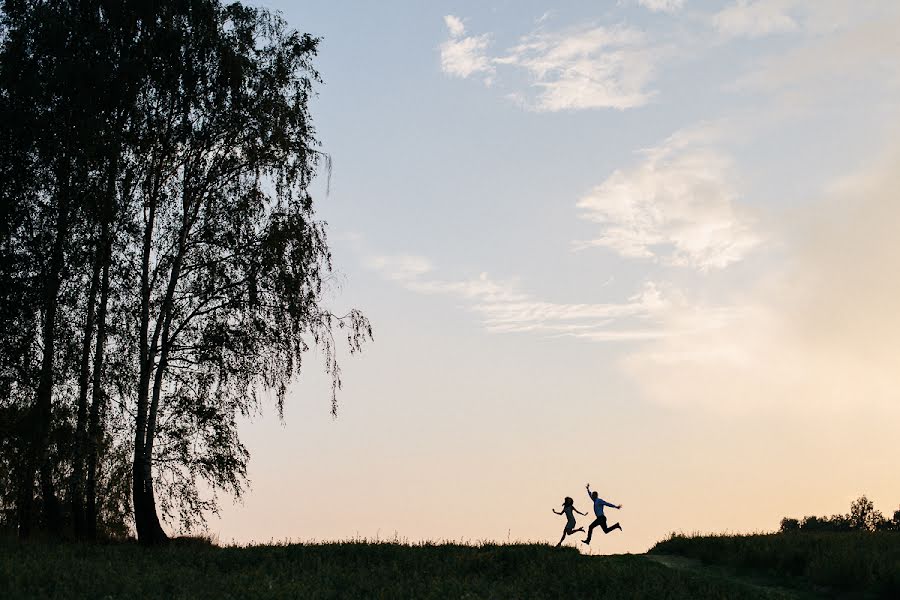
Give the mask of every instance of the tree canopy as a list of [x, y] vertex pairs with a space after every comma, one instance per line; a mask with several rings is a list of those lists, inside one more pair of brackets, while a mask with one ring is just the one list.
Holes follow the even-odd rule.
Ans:
[[237, 419], [260, 411], [259, 390], [274, 390], [279, 411], [308, 350], [320, 350], [333, 383], [332, 414], [340, 381], [338, 340], [355, 353], [373, 332], [359, 310], [335, 316], [323, 301], [333, 267], [324, 224], [316, 218], [309, 185], [324, 160], [307, 106], [319, 77], [313, 66], [319, 40], [290, 28], [280, 16], [263, 9], [208, 0], [161, 3], [94, 0], [71, 1], [5, 0], [0, 15], [0, 279], [0, 500], [3, 520], [26, 536], [37, 526], [53, 533], [125, 535], [132, 523], [141, 542], [154, 543], [167, 539], [160, 519], [191, 528], [216, 506], [216, 492], [239, 496], [246, 484], [247, 450], [238, 437]]
[[864, 495], [851, 502], [850, 514], [838, 514], [828, 517], [806, 516], [801, 519], [785, 517], [780, 523], [780, 532], [841, 532], [860, 531], [864, 532], [883, 531], [900, 531], [900, 509], [894, 512], [891, 519], [885, 518], [881, 512], [875, 508], [874, 503]]

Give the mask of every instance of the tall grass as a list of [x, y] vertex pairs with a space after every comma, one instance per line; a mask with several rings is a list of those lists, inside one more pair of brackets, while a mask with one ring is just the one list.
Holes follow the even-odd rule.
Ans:
[[855, 532], [833, 533], [792, 532], [785, 533], [739, 536], [693, 536], [675, 535], [655, 545], [649, 552], [661, 554], [674, 554], [698, 559], [708, 564], [721, 565], [778, 576], [799, 577], [815, 585], [842, 592], [863, 593], [886, 598], [900, 598], [900, 532]]
[[718, 581], [664, 567], [639, 556], [587, 557], [570, 548], [556, 548], [539, 544], [470, 546], [453, 544], [342, 543], [269, 545], [223, 548], [189, 541], [160, 548], [142, 548], [132, 544], [101, 545], [29, 544], [0, 540], [0, 597], [7, 598], [283, 598], [620, 598], [758, 598], [759, 592], [728, 581]]

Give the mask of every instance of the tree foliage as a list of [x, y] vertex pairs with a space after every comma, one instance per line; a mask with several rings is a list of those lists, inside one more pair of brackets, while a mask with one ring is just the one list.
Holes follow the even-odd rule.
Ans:
[[799, 520], [794, 518], [783, 518], [779, 527], [782, 533], [797, 532], [843, 532], [858, 531], [862, 532], [885, 531], [900, 531], [900, 508], [894, 513], [892, 519], [888, 520], [874, 507], [874, 503], [864, 495], [851, 502], [850, 514], [839, 514], [828, 517], [806, 516]]
[[125, 513], [132, 512], [138, 537], [149, 544], [167, 539], [159, 519], [191, 527], [216, 507], [216, 493], [239, 496], [246, 483], [247, 451], [236, 432], [238, 419], [260, 411], [259, 390], [274, 390], [279, 410], [308, 350], [320, 349], [333, 382], [332, 414], [340, 381], [337, 333], [355, 353], [372, 331], [361, 312], [333, 315], [323, 302], [333, 268], [324, 224], [316, 219], [309, 185], [323, 159], [307, 107], [319, 77], [312, 64], [319, 40], [291, 29], [281, 17], [262, 9], [210, 0], [150, 4], [142, 2], [5, 0], [0, 21], [0, 188], [3, 209], [0, 213], [0, 455], [2, 516], [25, 536], [34, 527], [89, 536], [126, 531]]

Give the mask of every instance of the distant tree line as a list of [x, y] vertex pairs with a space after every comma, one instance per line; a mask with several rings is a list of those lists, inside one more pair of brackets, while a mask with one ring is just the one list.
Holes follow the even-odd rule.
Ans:
[[801, 519], [787, 518], [781, 519], [780, 532], [794, 532], [799, 531], [808, 532], [893, 531], [900, 531], [900, 507], [895, 511], [890, 519], [884, 517], [882, 513], [875, 508], [873, 502], [864, 495], [851, 503], [850, 514], [839, 514], [828, 517], [807, 516]]
[[239, 496], [245, 487], [248, 452], [238, 437], [237, 419], [260, 411], [259, 392], [270, 390], [281, 413], [288, 384], [299, 373], [305, 352], [318, 347], [333, 382], [332, 412], [341, 375], [335, 354], [338, 333], [354, 353], [372, 333], [368, 321], [356, 309], [338, 317], [323, 306], [332, 266], [324, 224], [315, 218], [308, 184], [323, 161], [307, 107], [318, 76], [312, 65], [318, 40], [289, 28], [281, 17], [266, 10], [212, 0], [145, 2], [141, 0], [3, 0], [0, 10], [0, 521], [25, 537], [38, 529], [51, 535], [91, 538], [136, 533], [142, 543], [158, 543], [168, 538], [159, 520], [191, 528], [217, 507], [217, 494]]

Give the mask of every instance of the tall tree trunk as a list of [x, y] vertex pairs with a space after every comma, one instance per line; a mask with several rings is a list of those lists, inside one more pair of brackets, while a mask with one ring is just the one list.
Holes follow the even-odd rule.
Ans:
[[58, 178], [60, 189], [58, 196], [55, 237], [44, 283], [43, 307], [44, 317], [42, 332], [43, 353], [35, 402], [33, 409], [33, 435], [26, 472], [28, 480], [23, 483], [26, 487], [21, 499], [26, 503], [24, 514], [25, 522], [20, 522], [20, 535], [28, 537], [33, 523], [33, 473], [39, 471], [42, 502], [42, 514], [44, 523], [53, 534], [61, 530], [61, 516], [53, 482], [49, 453], [49, 436], [51, 427], [53, 379], [56, 335], [56, 321], [64, 258], [65, 243], [68, 236], [69, 217], [68, 178], [65, 168]]
[[[152, 362], [158, 347], [159, 361], [153, 374], [152, 395], [148, 394], [151, 376], [152, 364], [148, 363], [146, 378], [143, 369], [141, 375], [141, 389], [139, 393], [139, 407], [141, 403], [140, 393], [147, 408], [146, 420], [141, 422], [143, 445], [139, 458], [137, 444], [135, 448], [134, 482], [136, 486], [140, 483], [140, 510], [138, 506], [138, 490], [134, 491], [136, 524], [141, 521], [138, 531], [139, 540], [149, 544], [156, 544], [168, 539], [160, 524], [156, 510], [152, 474], [152, 461], [158, 411], [171, 340], [169, 338], [173, 316], [174, 296], [181, 273], [189, 233], [199, 209], [198, 202], [191, 203], [187, 181], [182, 189], [182, 220], [176, 252], [169, 274], [169, 279], [148, 353]], [[149, 240], [145, 237], [145, 262], [143, 273], [149, 273]], [[142, 335], [149, 336], [149, 310], [147, 310], [147, 327], [142, 322]], [[149, 285], [146, 289], [146, 304], [149, 309]], [[145, 539], [141, 539], [142, 529]], [[138, 420], [143, 416], [139, 413]]]
[[[145, 226], [142, 255], [141, 292], [141, 309], [139, 343], [139, 363], [140, 368], [133, 462], [132, 467], [132, 494], [134, 509], [135, 525], [140, 543], [150, 545], [164, 542], [167, 537], [161, 526], [156, 511], [152, 477], [152, 456], [147, 454], [146, 445], [151, 382], [157, 353], [160, 328], [156, 327], [151, 341], [150, 337], [150, 304], [151, 296], [150, 267], [153, 233], [158, 195], [158, 189], [150, 189], [147, 220]], [[159, 174], [156, 174], [156, 182], [151, 183], [151, 187], [158, 185]]]
[[137, 407], [135, 426], [134, 452], [132, 468], [132, 494], [135, 525], [139, 541], [148, 539], [149, 529], [146, 516], [143, 467], [146, 418], [149, 396], [149, 386], [152, 368], [153, 352], [149, 345], [150, 282], [149, 277], [152, 235], [154, 225], [156, 204], [152, 194], [149, 201], [147, 222], [145, 226], [142, 255], [141, 290], [141, 307], [139, 341], [139, 377]]
[[86, 519], [86, 534], [91, 539], [95, 539], [97, 532], [97, 522], [96, 481], [99, 443], [103, 433], [101, 418], [104, 411], [105, 395], [102, 383], [106, 336], [106, 325], [109, 284], [110, 251], [109, 244], [106, 249], [106, 259], [103, 266], [97, 329], [97, 339], [95, 349], [93, 378], [92, 399], [89, 416], [87, 455]]
[[107, 330], [107, 312], [110, 282], [109, 271], [112, 263], [113, 225], [115, 210], [115, 186], [118, 175], [118, 150], [112, 157], [101, 221], [101, 248], [98, 254], [98, 262], [102, 264], [100, 290], [100, 301], [97, 318], [97, 337], [94, 356], [92, 398], [88, 420], [86, 515], [86, 531], [89, 539], [95, 539], [97, 532], [97, 519], [96, 486], [98, 450], [103, 431], [101, 418], [104, 411], [105, 395], [103, 387], [103, 371]]
[[70, 487], [72, 522], [76, 536], [83, 536], [85, 532], [85, 483], [84, 479], [87, 439], [87, 401], [90, 378], [90, 366], [97, 293], [101, 269], [102, 238], [97, 245], [87, 301], [85, 322], [83, 335], [78, 388], [76, 431]]

